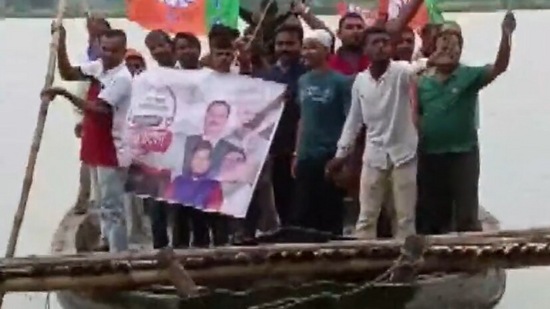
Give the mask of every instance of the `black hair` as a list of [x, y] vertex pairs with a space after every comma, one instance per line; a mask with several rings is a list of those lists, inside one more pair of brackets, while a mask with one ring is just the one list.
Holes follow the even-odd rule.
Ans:
[[364, 21], [364, 19], [359, 13], [355, 12], [347, 12], [339, 19], [338, 24], [338, 28], [341, 29], [343, 25], [344, 22], [349, 19], [362, 19], [360, 20]]
[[221, 105], [225, 107], [227, 110], [227, 115], [229, 116], [231, 112], [231, 107], [226, 101], [220, 100], [214, 100], [216, 101], [212, 101], [207, 107], [206, 112], [209, 112], [213, 107], [217, 105]]
[[174, 45], [174, 43], [172, 39], [168, 33], [163, 30], [159, 29], [155, 29], [157, 30], [153, 30], [148, 33], [145, 38], [145, 42], [146, 42], [151, 39], [150, 38], [154, 36], [158, 36], [162, 37], [165, 41], [173, 47]]
[[200, 50], [201, 50], [201, 45], [199, 39], [193, 33], [187, 32], [180, 32], [176, 34], [174, 38], [174, 42], [178, 40], [186, 40], [194, 47]]
[[275, 31], [275, 37], [281, 33], [288, 33], [293, 34], [297, 36], [300, 42], [302, 42], [304, 37], [304, 33], [303, 29], [300, 25], [286, 24], [281, 25], [283, 26], [278, 27]]
[[210, 43], [210, 48], [213, 49], [233, 49], [234, 47], [234, 43], [233, 45], [234, 40], [232, 37], [228, 36], [221, 36], [213, 38], [209, 43]]
[[203, 150], [207, 150], [211, 152], [213, 151], [213, 147], [210, 142], [203, 140], [202, 140], [194, 147], [192, 153], [195, 154], [199, 151]]
[[105, 31], [101, 34], [102, 37], [109, 38], [120, 38], [123, 42], [126, 47], [127, 41], [126, 33], [123, 30], [119, 29], [110, 29]]
[[433, 30], [439, 30], [442, 26], [441, 24], [435, 23], [427, 23], [421, 30], [421, 34], [427, 34]]
[[226, 26], [222, 24], [214, 24], [211, 28], [208, 34], [208, 40], [210, 41], [218, 37], [229, 37], [233, 40], [237, 39], [240, 35], [240, 34], [239, 30]]
[[389, 36], [389, 34], [386, 28], [384, 27], [375, 26], [373, 27], [368, 27], [364, 32], [364, 38], [363, 40], [366, 45], [370, 36], [378, 34], [385, 34]]

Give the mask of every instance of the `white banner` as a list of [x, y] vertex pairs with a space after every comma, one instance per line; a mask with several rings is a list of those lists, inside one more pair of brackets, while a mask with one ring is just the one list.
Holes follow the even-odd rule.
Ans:
[[246, 214], [252, 193], [264, 162], [283, 108], [282, 97], [285, 90], [284, 85], [235, 74], [220, 74], [209, 69], [193, 70], [181, 70], [162, 68], [153, 68], [137, 76], [133, 85], [132, 102], [128, 115], [128, 131], [126, 135], [133, 159], [129, 175], [129, 187], [138, 194], [151, 196], [177, 205], [173, 207], [191, 206], [206, 212], [217, 212], [242, 219]]

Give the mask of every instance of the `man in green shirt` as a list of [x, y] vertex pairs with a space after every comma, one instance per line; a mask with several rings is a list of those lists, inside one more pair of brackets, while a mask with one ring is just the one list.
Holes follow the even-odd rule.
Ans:
[[463, 42], [460, 29], [457, 24], [444, 25], [436, 40], [435, 54], [432, 58], [434, 66], [426, 71], [418, 80], [418, 93], [420, 125], [419, 130], [420, 137], [418, 174], [419, 200], [417, 212], [417, 233], [428, 234], [438, 234], [448, 232], [452, 230], [465, 231], [479, 230], [478, 210], [479, 154], [476, 118], [476, 109], [479, 91], [508, 69], [511, 46], [511, 37], [516, 25], [514, 14], [508, 11], [502, 23], [502, 37], [494, 65], [475, 67], [463, 65], [459, 63]]
[[337, 143], [345, 122], [350, 103], [352, 78], [343, 75], [330, 69], [328, 63], [328, 58], [333, 41], [332, 35], [326, 30], [319, 29], [313, 31], [304, 39], [303, 54], [306, 64], [311, 70], [300, 77], [298, 84], [300, 115], [295, 152], [295, 156], [292, 166], [292, 171], [296, 181], [296, 201], [293, 214], [291, 224], [303, 227], [336, 234], [343, 234], [343, 203], [344, 191], [336, 186], [331, 180], [325, 177], [325, 166], [335, 155], [337, 148]]

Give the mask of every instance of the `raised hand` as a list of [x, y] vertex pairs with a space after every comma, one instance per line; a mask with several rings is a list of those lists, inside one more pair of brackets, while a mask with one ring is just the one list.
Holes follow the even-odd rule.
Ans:
[[502, 30], [506, 35], [510, 35], [515, 31], [516, 27], [516, 19], [514, 14], [512, 11], [508, 11], [505, 16], [502, 23]]
[[300, 15], [307, 13], [308, 9], [308, 8], [304, 2], [305, 1], [297, 0], [293, 0], [291, 4], [291, 12], [295, 14]]
[[59, 23], [59, 24], [54, 21], [52, 21], [51, 28], [51, 32], [52, 36], [57, 30], [59, 33], [59, 39], [60, 41], [64, 41], [66, 37], [66, 31], [62, 23]]

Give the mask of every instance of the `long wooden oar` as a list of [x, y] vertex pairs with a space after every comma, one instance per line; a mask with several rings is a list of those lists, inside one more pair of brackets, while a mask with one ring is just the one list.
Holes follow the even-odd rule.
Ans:
[[[18, 207], [15, 214], [12, 228], [5, 255], [6, 257], [10, 258], [14, 256], [21, 227], [24, 217], [30, 191], [33, 181], [34, 172], [38, 154], [40, 148], [48, 110], [49, 100], [43, 97], [40, 106], [36, 125], [26, 168]], [[52, 36], [49, 52], [49, 56], [47, 68], [47, 72], [45, 78], [44, 88], [48, 88], [52, 86], [54, 79], [57, 56], [57, 49], [59, 42], [59, 31], [57, 26]], [[55, 21], [56, 25], [60, 25], [63, 18], [66, 6], [66, 0], [59, 0], [56, 17]], [[0, 308], [2, 307], [4, 294], [0, 294]]]

